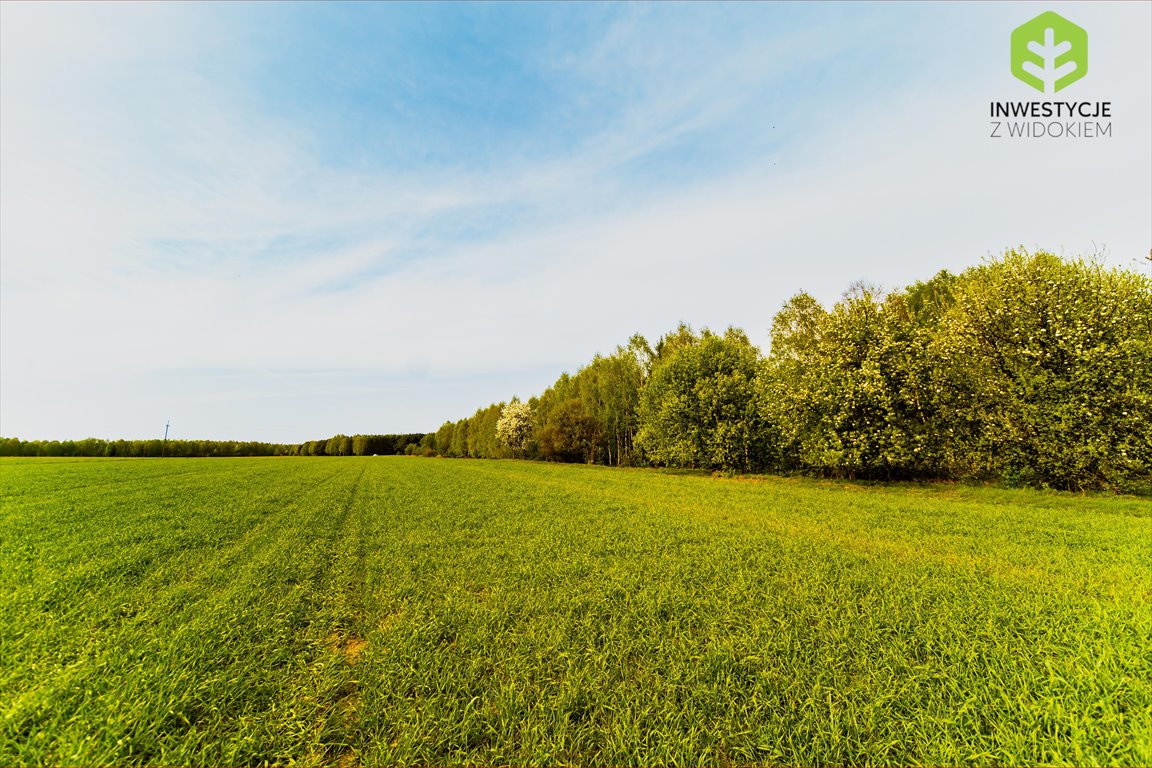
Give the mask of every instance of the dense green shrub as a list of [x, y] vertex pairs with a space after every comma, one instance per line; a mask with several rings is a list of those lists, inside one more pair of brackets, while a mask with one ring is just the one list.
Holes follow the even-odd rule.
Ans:
[[640, 402], [638, 443], [650, 461], [670, 466], [749, 470], [763, 467], [767, 429], [758, 407], [757, 378], [761, 370], [760, 353], [743, 332], [731, 327], [723, 336], [705, 330], [699, 335], [680, 339], [662, 359], [658, 359], [643, 389]]
[[931, 350], [938, 360], [936, 380], [953, 446], [949, 472], [959, 476], [994, 477], [1020, 483], [1065, 488], [1129, 488], [1147, 480], [1152, 468], [1152, 284], [1142, 276], [1078, 260], [1063, 260], [1051, 254], [1012, 251], [999, 261], [968, 271], [957, 289], [957, 300], [945, 316]]

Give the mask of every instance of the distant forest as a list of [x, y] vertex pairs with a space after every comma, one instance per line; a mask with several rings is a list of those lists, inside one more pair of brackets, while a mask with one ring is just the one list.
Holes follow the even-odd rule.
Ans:
[[245, 441], [177, 440], [106, 440], [91, 438], [74, 441], [22, 441], [16, 438], [0, 438], [0, 456], [164, 457], [231, 457], [254, 456], [296, 456], [392, 455], [405, 453], [409, 445], [418, 445], [425, 433], [403, 434], [337, 436], [296, 444], [280, 444]]
[[0, 441], [0, 455], [160, 456], [353, 455], [398, 454], [471, 458], [516, 458], [626, 466], [697, 468], [730, 473], [795, 472], [850, 479], [976, 480], [1062, 489], [1152, 493], [1152, 278], [1089, 260], [1013, 250], [955, 276], [947, 271], [892, 293], [857, 284], [829, 309], [805, 292], [793, 296], [774, 317], [767, 356], [737, 327], [718, 333], [681, 326], [652, 343], [638, 334], [609, 355], [598, 357], [529, 400], [494, 403], [428, 434], [338, 436], [294, 445], [201, 441]]

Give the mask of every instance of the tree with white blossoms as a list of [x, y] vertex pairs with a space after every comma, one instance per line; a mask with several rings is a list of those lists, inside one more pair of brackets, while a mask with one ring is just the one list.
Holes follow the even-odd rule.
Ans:
[[516, 453], [521, 453], [526, 449], [533, 431], [531, 406], [514, 398], [511, 402], [504, 406], [496, 425], [496, 435], [500, 441], [509, 447]]

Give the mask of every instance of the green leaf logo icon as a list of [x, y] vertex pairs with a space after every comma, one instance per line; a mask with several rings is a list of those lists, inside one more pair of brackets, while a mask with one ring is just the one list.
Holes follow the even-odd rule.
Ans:
[[1086, 75], [1088, 70], [1087, 48], [1087, 32], [1081, 27], [1053, 12], [1045, 12], [1013, 30], [1011, 37], [1011, 71], [1015, 77], [1046, 94], [1051, 94], [1059, 91]]

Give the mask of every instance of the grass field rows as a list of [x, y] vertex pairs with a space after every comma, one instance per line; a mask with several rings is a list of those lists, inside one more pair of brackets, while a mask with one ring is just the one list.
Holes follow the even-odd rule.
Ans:
[[0, 465], [0, 764], [208, 764], [581, 763], [585, 764], [876, 763], [1152, 763], [1152, 504], [1142, 499], [941, 486], [868, 486], [785, 479], [742, 480], [539, 463], [369, 457], [321, 459], [5, 460]]

